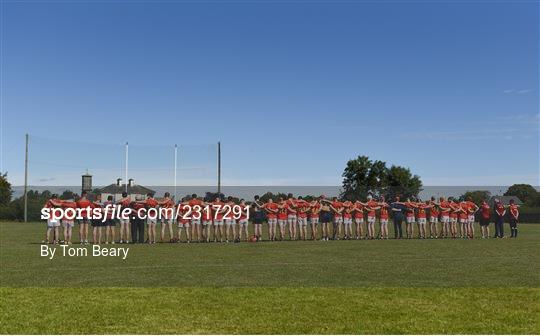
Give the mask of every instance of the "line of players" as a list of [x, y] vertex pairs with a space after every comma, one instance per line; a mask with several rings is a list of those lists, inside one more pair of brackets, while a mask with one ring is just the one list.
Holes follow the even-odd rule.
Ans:
[[[250, 213], [244, 200], [239, 201], [240, 210], [236, 218], [226, 217], [223, 210], [225, 205], [236, 206], [231, 196], [224, 202], [219, 197], [211, 202], [204, 201], [195, 195], [183, 200], [178, 204], [186, 205], [191, 209], [199, 205], [203, 215], [199, 218], [186, 218], [181, 210], [175, 214], [160, 219], [161, 227], [160, 237], [162, 242], [166, 241], [167, 233], [169, 242], [193, 241], [220, 242], [248, 240], [248, 216], [254, 226], [254, 240], [262, 240], [262, 223], [268, 223], [268, 239], [272, 241], [285, 239], [287, 234], [290, 240], [319, 239], [319, 226], [321, 227], [320, 240], [326, 241], [332, 239], [388, 239], [388, 228], [389, 218], [393, 218], [395, 237], [402, 239], [400, 215], [406, 220], [406, 238], [413, 238], [416, 225], [418, 232], [418, 238], [444, 238], [449, 237], [474, 238], [475, 212], [480, 211], [480, 222], [483, 238], [489, 237], [490, 206], [484, 201], [479, 207], [469, 199], [461, 202], [441, 197], [438, 201], [434, 198], [426, 202], [407, 200], [403, 202], [397, 196], [394, 202], [388, 204], [382, 196], [377, 200], [368, 195], [366, 202], [356, 201], [341, 201], [336, 198], [328, 199], [323, 196], [309, 201], [289, 195], [288, 199], [269, 200], [263, 203], [257, 195], [251, 204]], [[88, 244], [88, 227], [93, 226], [93, 243], [115, 243], [115, 226], [119, 225], [119, 242], [155, 243], [158, 220], [137, 218], [113, 220], [110, 213], [105, 220], [79, 220], [79, 238], [81, 243]], [[114, 203], [111, 195], [104, 203], [99, 199], [91, 202], [84, 192], [79, 200], [58, 200], [55, 194], [47, 203], [45, 207], [82, 208], [82, 216], [86, 216], [86, 208], [106, 208], [109, 203], [132, 209], [134, 214], [141, 208], [152, 209], [165, 208], [180, 209], [167, 192], [162, 199], [156, 200], [150, 193], [145, 200], [133, 201], [124, 193], [121, 199]], [[54, 234], [53, 242], [59, 242], [59, 228], [62, 223], [64, 241], [71, 245], [74, 220], [63, 218], [59, 222], [49, 221], [45, 241], [50, 242], [50, 236]], [[519, 214], [518, 206], [512, 203], [509, 207], [511, 220], [512, 236], [517, 235], [516, 225]], [[502, 217], [506, 212], [506, 207], [498, 202], [494, 211]], [[378, 223], [378, 233], [376, 233], [376, 223]], [[145, 225], [147, 234], [145, 238]]]

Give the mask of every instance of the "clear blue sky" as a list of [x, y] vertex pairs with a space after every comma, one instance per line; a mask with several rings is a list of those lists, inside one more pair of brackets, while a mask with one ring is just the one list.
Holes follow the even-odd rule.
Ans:
[[[2, 169], [7, 170], [14, 184], [22, 184], [24, 134], [86, 141], [161, 145], [223, 142], [223, 183], [234, 185], [339, 185], [346, 161], [360, 154], [410, 168], [429, 185], [505, 185], [515, 183], [539, 184], [539, 125], [538, 44], [539, 4], [535, 1], [514, 2], [414, 1], [377, 3], [373, 1], [321, 2], [173, 2], [6, 2], [2, 2]], [[59, 179], [55, 184], [70, 183]]]

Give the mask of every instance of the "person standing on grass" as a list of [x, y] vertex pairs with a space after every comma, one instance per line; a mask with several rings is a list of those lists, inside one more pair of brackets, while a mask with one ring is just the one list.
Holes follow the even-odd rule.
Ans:
[[277, 218], [280, 234], [280, 239], [282, 242], [285, 238], [285, 228], [287, 224], [288, 218], [288, 212], [289, 212], [287, 204], [282, 198], [279, 199], [278, 208]]
[[396, 196], [394, 201], [391, 205], [392, 217], [393, 218], [394, 230], [395, 239], [402, 239], [403, 237], [402, 227], [402, 223], [405, 217], [406, 207], [400, 200], [400, 196]]
[[367, 195], [367, 203], [365, 208], [367, 211], [367, 239], [374, 239], [375, 237], [375, 229], [376, 215], [376, 211], [380, 208], [378, 203], [371, 195]]
[[430, 239], [434, 239], [433, 238], [437, 239], [438, 238], [437, 231], [438, 215], [439, 216], [438, 206], [436, 205], [436, 201], [435, 197], [431, 197], [431, 201], [428, 203], [432, 206], [430, 207], [429, 220], [429, 227]]
[[242, 241], [242, 236], [245, 236], [245, 241], [247, 242], [249, 237], [248, 228], [248, 207], [244, 199], [241, 199], [239, 203], [240, 209], [240, 214], [238, 220], [238, 241]]
[[210, 237], [211, 229], [213, 225], [213, 213], [212, 204], [210, 200], [211, 199], [205, 198], [202, 207], [203, 205], [202, 214], [202, 228], [203, 238], [208, 244], [210, 241]]
[[[127, 212], [125, 218], [122, 218], [122, 213], [120, 216], [118, 221], [119, 223], [119, 239], [120, 237], [119, 244], [125, 243], [129, 243], [129, 231], [130, 221], [129, 217], [131, 216], [131, 206], [130, 208], [131, 199], [128, 195], [128, 193], [124, 191], [122, 194], [122, 198], [116, 203], [120, 205], [120, 212], [125, 211]], [[128, 209], [127, 211], [123, 209]]]
[[406, 213], [405, 211], [406, 217], [406, 234], [408, 239], [412, 239], [414, 234], [415, 212], [415, 206], [416, 206], [414, 202], [412, 202], [410, 198], [407, 198], [406, 202], [404, 204], [406, 208]]
[[[115, 221], [112, 217], [112, 214], [113, 210], [112, 206], [114, 206], [113, 197], [112, 195], [109, 195], [106, 202], [104, 202], [103, 206], [106, 211], [104, 211], [105, 220], [104, 224], [105, 230], [105, 244], [109, 244], [109, 239], [110, 237], [111, 244], [115, 244]], [[106, 207], [109, 205], [109, 208]]]
[[287, 210], [287, 223], [289, 235], [289, 239], [292, 240], [296, 240], [297, 232], [296, 233], [297, 217], [298, 213], [297, 208], [298, 208], [298, 204], [297, 200], [293, 197], [293, 194], [288, 194], [288, 198], [285, 203], [286, 203], [285, 206]]
[[256, 237], [257, 241], [261, 241], [262, 239], [262, 225], [264, 221], [264, 212], [259, 201], [260, 198], [258, 194], [254, 196], [254, 201], [251, 208], [252, 216], [252, 220], [254, 228], [254, 236]]
[[310, 209], [310, 204], [301, 198], [303, 197], [299, 197], [296, 203], [297, 207], [297, 217], [299, 233], [299, 239], [304, 240], [306, 240], [307, 234], [307, 222], [308, 212]]
[[160, 218], [161, 226], [160, 239], [162, 243], [165, 242], [165, 234], [167, 230], [169, 233], [169, 242], [172, 243], [174, 242], [174, 233], [173, 229], [174, 217], [174, 208], [175, 202], [171, 198], [169, 192], [165, 192], [162, 200], [157, 203], [160, 207]]
[[389, 210], [389, 205], [386, 203], [385, 198], [381, 195], [379, 202], [379, 219], [380, 225], [379, 238], [382, 239], [388, 239], [388, 227], [389, 213], [388, 208]]
[[103, 210], [103, 205], [101, 199], [101, 194], [98, 194], [95, 201], [90, 204], [93, 209], [99, 209], [101, 216], [97, 218], [92, 218], [91, 221], [93, 240], [93, 244], [101, 245], [102, 229], [105, 225], [104, 219], [106, 219], [105, 214]]
[[331, 210], [330, 201], [326, 200], [324, 195], [323, 197], [323, 194], [320, 198], [321, 209], [320, 210], [320, 218], [319, 220], [321, 224], [322, 228], [322, 239], [323, 241], [327, 241], [329, 240], [330, 228], [330, 223], [332, 223], [332, 214]]
[[191, 233], [190, 226], [191, 220], [187, 217], [190, 216], [189, 211], [190, 208], [188, 203], [184, 198], [177, 204], [177, 214], [176, 212], [178, 234], [177, 239], [178, 243], [182, 243], [182, 232], [185, 232], [186, 238], [186, 242], [189, 243], [191, 242]]
[[148, 244], [156, 244], [156, 226], [158, 215], [158, 202], [154, 199], [154, 195], [148, 192], [146, 200], [142, 202], [146, 208], [146, 221], [148, 229]]
[[276, 231], [277, 219], [279, 208], [278, 204], [272, 201], [274, 200], [270, 198], [267, 203], [263, 204], [261, 208], [265, 209], [269, 228], [269, 240], [271, 241], [275, 241], [276, 239]]
[[53, 235], [52, 244], [57, 244], [59, 240], [59, 229], [61, 221], [58, 217], [60, 215], [55, 210], [61, 208], [61, 203], [58, 199], [58, 196], [54, 193], [43, 207], [49, 209], [50, 213], [50, 217], [47, 221], [47, 228], [45, 238], [41, 243], [48, 244], [51, 242], [51, 232]]
[[[74, 225], [74, 218], [65, 216], [64, 217], [62, 221], [62, 225], [64, 229], [64, 243], [68, 245], [72, 245], [72, 232]], [[66, 210], [70, 209], [75, 215], [75, 213], [77, 207], [76, 202], [73, 201], [75, 200], [65, 200], [67, 201], [62, 201], [62, 209], [63, 207], [65, 211]]]
[[497, 199], [495, 199], [494, 207], [495, 211], [494, 213], [495, 217], [495, 234], [494, 238], [504, 238], [504, 217], [506, 214], [506, 210], [504, 204]]
[[311, 236], [311, 240], [317, 240], [318, 234], [318, 226], [320, 218], [320, 214], [321, 206], [319, 202], [315, 199], [313, 201], [309, 203], [310, 217]]
[[435, 204], [439, 207], [440, 211], [441, 228], [440, 232], [439, 237], [444, 238], [448, 238], [450, 235], [450, 210], [451, 212], [450, 202], [445, 199], [444, 197], [440, 197], [439, 204]]
[[474, 230], [475, 214], [479, 209], [478, 205], [477, 205], [473, 202], [471, 197], [469, 196], [466, 201], [466, 210], [468, 215], [467, 224], [467, 232], [470, 238], [474, 238]]
[[517, 203], [516, 205], [514, 199], [509, 200], [509, 221], [511, 233], [511, 238], [517, 238], [518, 231], [517, 226], [518, 221], [519, 217], [519, 211]]
[[367, 204], [360, 202], [358, 199], [354, 204], [354, 219], [356, 227], [355, 232], [356, 236], [356, 240], [360, 239], [364, 239], [364, 232], [363, 228], [364, 220], [364, 206]]
[[489, 238], [489, 224], [491, 216], [491, 210], [489, 204], [484, 200], [481, 205], [480, 208], [480, 226], [481, 230], [482, 238], [485, 239]]
[[335, 240], [339, 240], [339, 236], [340, 236], [342, 232], [343, 216], [343, 209], [344, 211], [343, 202], [339, 201], [337, 197], [333, 197], [333, 199], [331, 203], [330, 202], [330, 207], [334, 214], [333, 228], [332, 239]]
[[192, 239], [201, 242], [201, 213], [203, 205], [203, 201], [198, 198], [197, 194], [191, 194], [191, 198], [188, 202], [190, 212], [189, 216], [191, 217], [191, 227], [192, 231], [191, 233]]
[[450, 220], [450, 231], [452, 238], [457, 238], [457, 224], [460, 211], [460, 207], [459, 205], [453, 198], [449, 198], [449, 203], [448, 203], [450, 210], [450, 216], [449, 214]]
[[344, 230], [343, 239], [346, 240], [350, 240], [352, 236], [352, 220], [353, 222], [352, 216], [353, 218], [354, 204], [350, 201], [346, 201], [345, 203], [344, 201], [343, 222]]
[[87, 191], [83, 191], [80, 198], [76, 201], [78, 209], [82, 209], [81, 212], [81, 217], [78, 221], [79, 225], [79, 239], [81, 244], [88, 244], [88, 227], [90, 223], [89, 215], [88, 210], [92, 207], [92, 203], [87, 197]]
[[[223, 242], [223, 238], [224, 234], [223, 229], [224, 219], [223, 221], [224, 211], [224, 207], [225, 203], [222, 202], [220, 197], [218, 196], [212, 204], [213, 211], [214, 215], [214, 242]], [[217, 237], [219, 232], [219, 241]]]
[[142, 244], [145, 240], [145, 221], [141, 210], [145, 207], [143, 202], [132, 201], [130, 204], [131, 212], [130, 216], [131, 230], [131, 243], [133, 244], [138, 243]]
[[226, 235], [226, 241], [228, 244], [231, 240], [232, 243], [236, 237], [236, 220], [234, 216], [233, 210], [235, 206], [235, 203], [232, 196], [229, 196], [227, 200], [226, 207], [224, 210], [225, 211], [225, 215]]

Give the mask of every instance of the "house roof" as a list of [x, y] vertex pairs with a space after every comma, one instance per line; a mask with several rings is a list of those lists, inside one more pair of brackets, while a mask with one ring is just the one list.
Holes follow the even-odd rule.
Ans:
[[[111, 184], [109, 185], [104, 187], [100, 189], [99, 190], [100, 193], [115, 194], [120, 194], [125, 191], [126, 191], [126, 184], [119, 185], [117, 184]], [[127, 193], [130, 194], [136, 194], [145, 195], [149, 193], [155, 194], [155, 191], [143, 186], [139, 185], [134, 185], [130, 186], [128, 183], [127, 189]]]
[[493, 206], [495, 199], [497, 199], [503, 203], [504, 205], [508, 205], [510, 200], [513, 199], [516, 205], [521, 205], [524, 203], [516, 196], [493, 196], [489, 199], [488, 203]]

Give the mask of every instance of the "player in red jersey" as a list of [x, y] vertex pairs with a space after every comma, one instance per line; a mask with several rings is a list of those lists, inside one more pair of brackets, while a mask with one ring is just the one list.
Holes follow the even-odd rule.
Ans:
[[466, 205], [465, 208], [467, 212], [468, 217], [467, 222], [467, 231], [468, 235], [470, 238], [474, 238], [474, 230], [475, 214], [479, 209], [479, 207], [473, 202], [471, 197], [469, 196], [466, 201]]
[[489, 224], [491, 216], [491, 209], [488, 203], [484, 200], [481, 205], [480, 208], [480, 225], [482, 237], [484, 239], [488, 239], [489, 237]]
[[364, 207], [365, 207], [367, 203], [363, 203], [357, 200], [354, 204], [354, 219], [356, 226], [356, 239], [364, 239], [364, 232], [363, 228], [364, 220]]
[[320, 215], [321, 205], [315, 198], [313, 201], [309, 203], [310, 213], [311, 238], [311, 240], [316, 240], [318, 235], [318, 226], [320, 218]]
[[203, 209], [202, 210], [202, 228], [203, 238], [206, 242], [210, 242], [210, 234], [211, 230], [210, 230], [213, 225], [213, 213], [212, 204], [209, 199], [205, 199], [202, 205]]
[[288, 194], [288, 198], [285, 203], [285, 207], [287, 210], [287, 223], [289, 235], [289, 239], [291, 240], [295, 240], [297, 235], [297, 227], [296, 229], [298, 214], [298, 210], [297, 212], [298, 205], [298, 201], [294, 198], [292, 194]]
[[97, 209], [101, 215], [101, 218], [93, 218], [90, 220], [92, 228], [93, 245], [94, 244], [100, 245], [102, 236], [102, 227], [106, 226], [106, 215], [103, 209], [103, 203], [101, 199], [101, 194], [98, 194], [95, 201], [91, 202], [90, 209], [87, 209], [87, 212], [84, 216], [90, 217], [90, 211], [94, 211], [92, 209]]
[[461, 208], [457, 202], [452, 198], [449, 202], [450, 212], [450, 231], [452, 238], [456, 238], [457, 236], [457, 224], [459, 216], [461, 212]]
[[159, 209], [159, 219], [161, 226], [160, 239], [161, 243], [165, 243], [165, 234], [168, 227], [169, 237], [169, 241], [170, 243], [174, 242], [174, 233], [173, 229], [174, 217], [174, 210], [175, 204], [174, 200], [172, 200], [169, 192], [165, 192], [162, 200], [158, 201]]
[[450, 219], [449, 215], [451, 210], [450, 203], [444, 197], [440, 197], [439, 203], [435, 204], [439, 207], [440, 212], [441, 226], [441, 230], [439, 236], [442, 238], [448, 238], [450, 235]]
[[[296, 202], [297, 216], [298, 227], [300, 232], [299, 237], [302, 240], [306, 240], [307, 235], [308, 213], [309, 209], [310, 211], [310, 204], [302, 199], [300, 196]], [[296, 238], [296, 233], [294, 233], [295, 235], [295, 240]]]
[[333, 240], [339, 240], [339, 236], [342, 234], [343, 214], [344, 206], [343, 208], [343, 203], [336, 198], [335, 196], [330, 204], [330, 207], [333, 212], [334, 216], [333, 227]]
[[509, 221], [511, 233], [511, 238], [517, 238], [518, 231], [517, 226], [519, 218], [519, 207], [512, 198], [509, 202], [509, 207], [508, 205], [509, 211]]
[[343, 220], [344, 232], [343, 239], [346, 240], [350, 240], [352, 236], [352, 224], [353, 218], [352, 220], [354, 209], [354, 205], [351, 201], [347, 201], [343, 203], [344, 208], [343, 213]]
[[92, 207], [92, 203], [87, 197], [87, 192], [83, 191], [80, 198], [76, 202], [78, 209], [81, 209], [81, 216], [82, 218], [78, 220], [79, 226], [79, 239], [81, 244], [88, 244], [88, 227], [90, 223], [89, 212]]
[[375, 237], [375, 230], [376, 214], [376, 210], [380, 208], [378, 202], [370, 195], [368, 195], [367, 200], [367, 202], [365, 208], [367, 212], [367, 239], [374, 239]]
[[433, 208], [429, 201], [425, 201], [427, 202], [423, 203], [420, 201], [416, 203], [417, 213], [417, 217], [416, 215], [419, 234], [419, 238], [421, 239], [425, 239], [426, 237], [426, 230], [427, 214], [425, 210]]
[[176, 206], [177, 230], [178, 230], [177, 235], [177, 242], [179, 243], [183, 242], [182, 238], [183, 234], [181, 233], [185, 233], [186, 238], [185, 242], [190, 243], [192, 238], [191, 231], [191, 222], [190, 218], [191, 214], [189, 212], [190, 207], [189, 206], [189, 202], [183, 197]]
[[[62, 202], [58, 198], [57, 194], [53, 194], [43, 207], [49, 209], [50, 213], [50, 217], [47, 221], [47, 228], [45, 238], [41, 243], [47, 244], [51, 243], [55, 244], [59, 243], [60, 238], [59, 237], [59, 228], [61, 224], [61, 221], [59, 217], [60, 213], [54, 209], [60, 209], [62, 206]], [[52, 241], [51, 240], [51, 233], [53, 234]]]
[[[224, 217], [226, 229], [226, 242], [233, 241], [236, 237], [236, 219], [234, 218], [234, 214], [233, 210], [236, 204], [235, 203], [232, 196], [229, 196], [226, 204], [225, 209]], [[232, 232], [232, 237], [231, 235]]]
[[244, 199], [240, 199], [239, 206], [239, 211], [235, 212], [239, 214], [238, 219], [238, 236], [237, 241], [242, 241], [242, 238], [244, 235], [245, 239], [243, 239], [247, 242], [249, 237], [248, 226], [248, 215], [249, 207], [246, 203]]
[[103, 207], [104, 211], [103, 216], [105, 216], [104, 226], [105, 230], [105, 244], [115, 244], [115, 229], [116, 223], [113, 217], [114, 210], [115, 204], [113, 201], [113, 196], [109, 195], [106, 202], [103, 203]]
[[[220, 200], [222, 199], [218, 196], [212, 204], [212, 210], [214, 218], [214, 242], [223, 242], [224, 233], [223, 229], [224, 221], [224, 214], [226, 210], [225, 207], [225, 203]], [[217, 239], [219, 234], [219, 240]]]
[[388, 203], [386, 203], [385, 198], [381, 195], [378, 206], [379, 208], [379, 216], [380, 228], [379, 235], [380, 239], [388, 239], [388, 229], [389, 213], [389, 209], [390, 207]]
[[65, 244], [70, 245], [72, 244], [72, 232], [74, 225], [74, 218], [76, 214], [76, 210], [77, 206], [76, 202], [73, 200], [66, 200], [61, 202], [62, 207], [67, 213], [69, 210], [70, 214], [66, 214], [62, 220], [62, 225], [64, 229], [64, 240]]
[[120, 212], [125, 211], [125, 218], [121, 215], [118, 221], [119, 223], [119, 239], [120, 237], [119, 244], [125, 243], [129, 243], [130, 237], [130, 222], [129, 218], [131, 215], [131, 210], [130, 205], [132, 201], [127, 192], [123, 192], [122, 197], [117, 203], [120, 207]]
[[269, 237], [270, 241], [275, 241], [276, 239], [276, 234], [277, 216], [279, 209], [279, 207], [277, 203], [273, 202], [274, 201], [270, 198], [267, 203], [261, 205], [261, 208], [265, 210], [267, 214], [267, 219], [269, 227]]
[[429, 229], [430, 237], [431, 239], [436, 238], [437, 240], [438, 236], [437, 231], [437, 226], [439, 214], [439, 210], [436, 201], [435, 197], [431, 197], [430, 205], [431, 205], [429, 216]]
[[284, 198], [280, 198], [278, 203], [278, 207], [277, 220], [279, 228], [280, 234], [280, 240], [284, 240], [285, 236], [285, 227], [287, 224], [288, 218], [288, 214], [289, 210], [286, 201], [282, 199]]
[[146, 213], [147, 219], [146, 221], [148, 229], [148, 244], [156, 244], [156, 229], [157, 219], [159, 215], [158, 206], [158, 201], [154, 197], [152, 193], [147, 193], [147, 199], [143, 202], [146, 208]]
[[412, 202], [410, 198], [407, 198], [406, 202], [404, 204], [406, 208], [406, 231], [407, 237], [408, 239], [412, 239], [414, 234], [415, 212], [416, 207], [416, 203]]
[[190, 217], [191, 225], [191, 236], [195, 241], [195, 239], [200, 242], [202, 241], [201, 234], [201, 219], [202, 209], [204, 205], [204, 202], [198, 198], [197, 194], [191, 194], [191, 198], [188, 202], [188, 211], [191, 212], [187, 215]]

